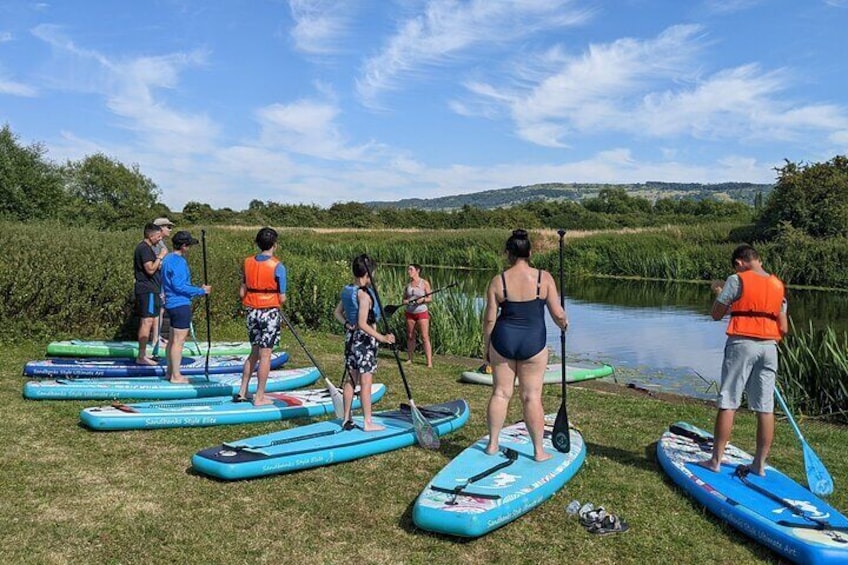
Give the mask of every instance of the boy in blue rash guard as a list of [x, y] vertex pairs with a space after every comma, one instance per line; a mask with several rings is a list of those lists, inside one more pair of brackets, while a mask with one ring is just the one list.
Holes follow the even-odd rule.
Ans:
[[363, 254], [355, 258], [352, 263], [353, 282], [342, 289], [341, 298], [334, 312], [334, 318], [345, 326], [346, 332], [345, 363], [351, 378], [344, 381], [343, 389], [345, 429], [352, 427], [351, 410], [356, 385], [360, 385], [360, 398], [364, 420], [363, 431], [378, 431], [385, 428], [372, 422], [371, 399], [372, 376], [377, 367], [377, 354], [379, 343], [395, 344], [394, 334], [380, 334], [376, 328], [376, 321], [381, 314], [370, 287], [371, 281], [367, 271], [373, 272], [375, 265], [367, 255]]
[[161, 266], [162, 286], [165, 296], [165, 306], [171, 322], [171, 335], [167, 345], [167, 376], [172, 383], [187, 383], [188, 379], [182, 376], [180, 369], [184, 344], [191, 325], [192, 314], [191, 301], [194, 297], [201, 296], [211, 293], [211, 286], [205, 285], [198, 287], [192, 285], [190, 271], [185, 256], [190, 246], [198, 244], [198, 240], [193, 238], [188, 231], [179, 231], [172, 237], [173, 252], [165, 256]]

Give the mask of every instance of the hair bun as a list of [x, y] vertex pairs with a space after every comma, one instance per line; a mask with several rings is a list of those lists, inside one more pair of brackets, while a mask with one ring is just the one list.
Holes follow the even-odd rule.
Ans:
[[512, 231], [512, 236], [517, 239], [528, 239], [528, 233], [526, 230], [522, 229], [517, 229]]

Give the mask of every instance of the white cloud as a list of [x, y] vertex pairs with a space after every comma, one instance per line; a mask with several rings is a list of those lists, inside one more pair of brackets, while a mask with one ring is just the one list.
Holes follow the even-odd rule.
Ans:
[[339, 42], [348, 30], [355, 2], [340, 2], [333, 0], [289, 0], [289, 6], [295, 25], [291, 31], [291, 36], [297, 49], [310, 54], [330, 54], [339, 51]]
[[12, 41], [13, 40], [13, 36], [11, 32], [6, 31], [2, 31], [1, 33], [0, 31], [0, 43]]
[[580, 25], [590, 17], [590, 11], [573, 7], [573, 0], [528, 0], [517, 2], [506, 2], [483, 0], [472, 0], [466, 3], [460, 3], [450, 0], [428, 0], [421, 15], [399, 23], [397, 33], [390, 38], [379, 53], [365, 61], [361, 74], [357, 81], [357, 91], [365, 104], [374, 105], [376, 97], [383, 91], [402, 88], [404, 79], [410, 76], [422, 76], [428, 67], [449, 65], [465, 51], [478, 46], [499, 50], [518, 38], [529, 37], [541, 30]]
[[8, 95], [24, 97], [36, 97], [38, 93], [37, 89], [32, 86], [6, 78], [5, 78], [0, 71], [0, 95]]
[[728, 14], [746, 10], [763, 3], [765, 0], [706, 0], [705, 5], [709, 11], [720, 14]]
[[198, 51], [158, 56], [144, 56], [128, 59], [118, 59], [79, 47], [64, 35], [57, 26], [41, 25], [31, 30], [34, 35], [54, 48], [55, 56], [50, 74], [50, 84], [57, 89], [95, 93], [104, 97], [108, 108], [119, 118], [122, 127], [136, 132], [150, 144], [167, 153], [183, 153], [202, 152], [208, 150], [217, 134], [217, 126], [206, 116], [177, 110], [169, 107], [160, 91], [177, 88], [180, 73], [188, 68], [202, 66], [205, 62], [206, 52]]
[[824, 0], [824, 3], [829, 6], [833, 7], [840, 8], [848, 7], [848, 0]]

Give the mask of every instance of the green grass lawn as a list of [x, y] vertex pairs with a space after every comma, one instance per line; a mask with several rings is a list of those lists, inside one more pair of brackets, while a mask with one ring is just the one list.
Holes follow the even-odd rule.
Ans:
[[[8, 344], [0, 352], [0, 411], [3, 415], [2, 442], [5, 446], [0, 497], [0, 563], [242, 563], [246, 562], [295, 563], [555, 563], [757, 563], [778, 561], [776, 556], [703, 510], [669, 481], [654, 458], [655, 443], [670, 422], [684, 419], [711, 431], [714, 408], [698, 401], [659, 399], [617, 386], [569, 387], [569, 416], [588, 442], [588, 456], [582, 469], [558, 494], [537, 509], [483, 538], [467, 541], [429, 534], [414, 527], [410, 518], [413, 502], [427, 481], [455, 455], [485, 433], [485, 408], [490, 388], [456, 382], [460, 371], [476, 365], [471, 359], [438, 358], [432, 371], [418, 363], [407, 370], [418, 405], [464, 397], [473, 409], [468, 425], [443, 439], [439, 452], [414, 447], [341, 465], [229, 484], [191, 473], [190, 457], [201, 448], [304, 423], [300, 421], [206, 428], [104, 433], [89, 432], [78, 424], [78, 412], [96, 401], [25, 401], [21, 396], [23, 362], [42, 356], [45, 344]], [[848, 429], [806, 421], [802, 429], [835, 478], [836, 490], [830, 501], [838, 508], [848, 509], [848, 464], [842, 450], [848, 442]], [[627, 533], [610, 536], [589, 535], [563, 508], [573, 499], [601, 505], [625, 518], [632, 528]], [[802, 453], [787, 423], [780, 422], [771, 463], [804, 483]], [[304, 332], [302, 336], [335, 381], [341, 375], [340, 337]], [[390, 387], [377, 409], [394, 407], [406, 398], [392, 357], [383, 352], [377, 380]], [[737, 446], [753, 451], [755, 421], [750, 413], [740, 413], [734, 435]], [[292, 355], [291, 366], [308, 365], [307, 358], [287, 332], [283, 343]], [[548, 386], [544, 403], [550, 413], [559, 406], [559, 387]], [[216, 334], [215, 339], [244, 339], [237, 325]], [[514, 397], [509, 420], [520, 420], [520, 404]]]

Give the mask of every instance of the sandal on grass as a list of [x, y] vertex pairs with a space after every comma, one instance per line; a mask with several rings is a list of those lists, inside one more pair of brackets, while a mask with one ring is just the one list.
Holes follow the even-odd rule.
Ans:
[[579, 510], [578, 514], [581, 525], [587, 528], [596, 523], [604, 519], [607, 515], [607, 513], [602, 505], [595, 509], [591, 503], [588, 503]]
[[606, 514], [603, 519], [594, 523], [587, 527], [587, 531], [594, 534], [604, 535], [608, 534], [625, 532], [629, 529], [629, 525], [618, 517], [612, 514]]

